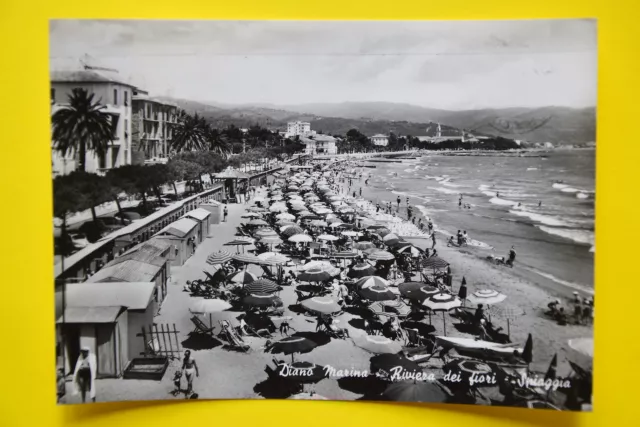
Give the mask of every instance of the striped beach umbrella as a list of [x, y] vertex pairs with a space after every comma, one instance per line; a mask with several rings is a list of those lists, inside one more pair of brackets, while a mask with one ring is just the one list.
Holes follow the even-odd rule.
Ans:
[[357, 279], [374, 275], [376, 271], [374, 267], [367, 263], [363, 262], [355, 265], [356, 266], [351, 267], [347, 273], [347, 276], [351, 278]]
[[266, 265], [273, 265], [271, 266], [286, 264], [292, 259], [280, 253], [274, 252], [264, 252], [266, 253], [259, 254], [258, 257], [262, 261], [261, 264]]
[[250, 306], [259, 307], [265, 307], [274, 306], [282, 303], [282, 300], [278, 297], [272, 294], [255, 293], [247, 296], [242, 300], [243, 304]]
[[469, 301], [473, 304], [481, 304], [490, 305], [499, 303], [505, 300], [507, 297], [506, 295], [494, 290], [488, 289], [483, 289], [475, 292], [468, 296], [467, 299]]
[[295, 235], [304, 233], [304, 231], [300, 226], [296, 225], [291, 225], [293, 226], [286, 226], [282, 228], [281, 229], [281, 233], [284, 238], [288, 238]]
[[340, 312], [342, 309], [340, 305], [333, 299], [328, 297], [314, 297], [305, 300], [300, 303], [303, 307], [309, 311], [316, 313], [323, 314], [327, 314], [327, 315]]
[[403, 317], [407, 316], [411, 311], [410, 307], [400, 300], [389, 300], [385, 301], [381, 301], [375, 302], [367, 307], [368, 309], [375, 314], [380, 316]]
[[434, 287], [422, 282], [406, 282], [398, 285], [398, 288], [402, 296], [408, 299], [420, 302], [421, 303], [427, 298], [432, 295], [440, 293], [440, 290], [436, 287]]
[[241, 270], [229, 276], [227, 279], [230, 283], [238, 284], [242, 284], [244, 285], [252, 282], [256, 280], [256, 276], [251, 273], [244, 270]]
[[422, 261], [422, 267], [424, 268], [439, 269], [443, 269], [450, 265], [449, 264], [449, 263], [441, 258], [440, 258], [436, 256], [435, 257], [431, 257], [427, 258]]
[[226, 251], [217, 251], [208, 256], [206, 260], [207, 264], [214, 265], [223, 264], [231, 260], [232, 259], [232, 255], [230, 252]]
[[363, 289], [369, 288], [375, 286], [383, 288], [387, 288], [389, 286], [389, 282], [381, 277], [373, 275], [362, 277], [355, 283], [356, 288]]
[[270, 228], [263, 228], [259, 230], [257, 230], [254, 234], [255, 238], [260, 238], [268, 236], [277, 236], [277, 232]]
[[278, 244], [282, 243], [282, 239], [279, 238], [281, 237], [275, 236], [263, 236], [265, 237], [260, 238], [260, 242], [262, 243], [271, 245]]
[[250, 241], [246, 239], [241, 239], [237, 238], [229, 242], [224, 243], [223, 246], [236, 246], [237, 253], [238, 251], [239, 253], [239, 248], [242, 246], [248, 246], [253, 244], [253, 241]]
[[260, 264], [261, 260], [256, 256], [251, 254], [235, 254], [234, 256], [233, 254], [233, 259], [239, 262], [250, 264]]
[[457, 297], [453, 295], [444, 293], [440, 293], [431, 295], [423, 301], [423, 305], [434, 311], [442, 311], [443, 317], [443, 324], [444, 334], [446, 337], [446, 323], [445, 312], [446, 312], [454, 308], [460, 307], [462, 304], [461, 300]]
[[248, 284], [243, 288], [248, 292], [254, 294], [268, 294], [273, 293], [278, 291], [279, 289], [278, 285], [274, 282], [270, 280], [262, 278], [259, 278]]
[[250, 221], [246, 224], [253, 226], [268, 226], [268, 224], [265, 220], [261, 219], [254, 219]]
[[395, 300], [397, 297], [392, 291], [385, 287], [381, 286], [373, 286], [365, 288], [359, 288], [357, 291], [360, 296], [368, 300], [372, 301], [376, 301]]
[[[420, 256], [423, 252], [422, 250], [414, 246], [409, 244], [410, 245], [402, 245], [398, 250], [399, 253], [405, 253], [403, 252], [409, 253], [412, 257], [416, 257]], [[404, 243], [402, 240], [400, 243]]]
[[395, 354], [402, 351], [402, 345], [398, 342], [380, 335], [358, 335], [352, 339], [355, 345], [365, 350], [375, 354]]
[[340, 252], [335, 252], [330, 255], [331, 258], [342, 259], [352, 259], [358, 257], [357, 253], [350, 251], [338, 251]]
[[394, 260], [395, 256], [389, 252], [387, 251], [379, 250], [369, 253], [367, 256], [368, 259], [376, 261], [383, 261]]
[[321, 282], [331, 280], [336, 275], [333, 275], [328, 271], [318, 267], [312, 268], [301, 273], [297, 277], [298, 281], [311, 282]]

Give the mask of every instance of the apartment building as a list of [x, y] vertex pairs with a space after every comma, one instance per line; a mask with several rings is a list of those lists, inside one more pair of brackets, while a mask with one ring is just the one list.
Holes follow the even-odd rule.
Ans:
[[140, 164], [166, 161], [170, 149], [174, 128], [177, 123], [178, 106], [173, 104], [150, 97], [146, 91], [135, 89], [133, 95], [132, 130], [132, 164]]
[[302, 136], [306, 136], [311, 134], [315, 134], [315, 132], [312, 132], [310, 126], [312, 125], [308, 122], [295, 121], [297, 122], [287, 122], [287, 131], [285, 135], [287, 137]]
[[[104, 112], [111, 116], [114, 138], [103, 157], [94, 152], [88, 149], [86, 156], [86, 171], [94, 173], [104, 173], [106, 170], [131, 163], [132, 153], [131, 149], [132, 97], [135, 87], [119, 77], [117, 71], [107, 69], [92, 67], [85, 65], [83, 69], [70, 71], [53, 71], [50, 75], [51, 89], [51, 111], [52, 115], [58, 110], [67, 106], [73, 89], [82, 88], [94, 94], [94, 100], [105, 106]], [[79, 161], [78, 153], [73, 153], [63, 156], [56, 150], [52, 150], [52, 167], [54, 176], [67, 174], [75, 170]]]

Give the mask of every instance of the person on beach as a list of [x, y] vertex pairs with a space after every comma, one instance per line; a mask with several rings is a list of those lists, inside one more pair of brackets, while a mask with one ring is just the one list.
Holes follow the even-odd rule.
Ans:
[[353, 198], [356, 198], [356, 191], [354, 190], [352, 194], [353, 194]]
[[583, 306], [581, 298], [578, 296], [576, 300], [574, 302], [574, 320], [576, 324], [581, 324], [582, 322], [583, 310]]
[[398, 210], [401, 202], [401, 199], [399, 195], [397, 198], [397, 204]]
[[407, 195], [406, 199], [406, 203], [408, 207], [409, 205], [409, 198]]
[[464, 245], [468, 245], [468, 236], [466, 230], [464, 230], [462, 236], [462, 244]]
[[187, 384], [187, 388], [185, 398], [188, 398], [193, 392], [193, 386], [194, 372], [196, 377], [199, 377], [199, 370], [196, 361], [191, 356], [191, 350], [186, 350], [184, 354], [182, 369], [183, 374], [186, 374]]
[[362, 187], [360, 187], [359, 190], [359, 195], [361, 198], [362, 194]]
[[500, 196], [499, 192], [496, 192], [496, 198], [499, 198]]
[[507, 266], [513, 267], [514, 262], [516, 257], [515, 247], [513, 246], [512, 246], [509, 252], [508, 259], [506, 263]]
[[436, 235], [435, 231], [431, 233], [432, 246], [431, 249], [434, 249], [436, 245], [436, 239], [435, 235]]
[[225, 206], [223, 212], [223, 222], [227, 222], [228, 210], [227, 206]]
[[73, 380], [76, 387], [76, 392], [81, 394], [82, 403], [86, 403], [86, 394], [89, 393], [92, 402], [96, 402], [96, 388], [95, 383], [97, 371], [97, 359], [95, 354], [91, 353], [90, 348], [86, 346], [82, 347], [75, 367]]
[[428, 222], [428, 229], [430, 233], [433, 232], [434, 226], [432, 221], [430, 217], [429, 219]]
[[422, 230], [424, 229], [424, 225], [421, 217], [418, 222], [418, 227], [421, 231]]
[[408, 220], [411, 220], [412, 216], [412, 210], [413, 208], [409, 205], [408, 204], [407, 209]]
[[456, 237], [458, 245], [459, 246], [463, 245], [462, 244], [462, 235], [461, 230], [458, 230], [457, 233]]
[[473, 317], [474, 324], [479, 325], [480, 325], [482, 320], [485, 320], [484, 308], [484, 304], [479, 303]]
[[380, 204], [378, 203], [376, 203], [376, 213], [378, 213], [380, 209]]
[[541, 207], [542, 202], [540, 200], [538, 203], [538, 207]]

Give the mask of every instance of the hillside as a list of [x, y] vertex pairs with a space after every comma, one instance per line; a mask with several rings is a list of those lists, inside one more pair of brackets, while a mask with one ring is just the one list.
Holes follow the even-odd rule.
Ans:
[[247, 127], [256, 124], [274, 129], [284, 130], [288, 121], [302, 120], [311, 122], [314, 130], [332, 134], [344, 134], [350, 129], [354, 128], [367, 135], [394, 132], [401, 135], [424, 136], [435, 136], [435, 123], [442, 123], [443, 135], [459, 135], [458, 129], [464, 129], [482, 135], [493, 135], [536, 142], [551, 142], [559, 144], [571, 144], [595, 141], [595, 108], [576, 109], [563, 107], [488, 109], [453, 111], [433, 109], [407, 104], [380, 102], [350, 102], [331, 104], [308, 104], [281, 106], [263, 105], [242, 105], [234, 106], [177, 99], [170, 99], [188, 111], [199, 113], [220, 128], [234, 123], [237, 127]]

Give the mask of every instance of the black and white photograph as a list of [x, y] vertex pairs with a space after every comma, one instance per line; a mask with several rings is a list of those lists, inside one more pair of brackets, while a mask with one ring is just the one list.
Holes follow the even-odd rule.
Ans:
[[591, 412], [593, 360], [597, 63], [597, 22], [591, 18], [505, 21], [267, 21], [49, 20], [50, 107], [53, 208], [57, 398], [58, 404], [177, 399], [284, 399], [448, 403]]

